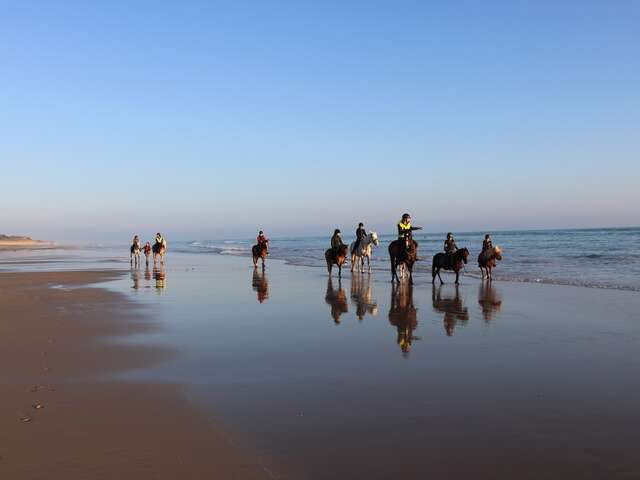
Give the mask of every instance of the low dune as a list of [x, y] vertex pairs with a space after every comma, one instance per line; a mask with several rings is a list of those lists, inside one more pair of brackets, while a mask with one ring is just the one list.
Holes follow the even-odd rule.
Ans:
[[35, 248], [51, 248], [54, 244], [53, 242], [38, 240], [34, 240], [30, 237], [26, 236], [6, 235], [0, 234], [0, 249], [12, 249]]

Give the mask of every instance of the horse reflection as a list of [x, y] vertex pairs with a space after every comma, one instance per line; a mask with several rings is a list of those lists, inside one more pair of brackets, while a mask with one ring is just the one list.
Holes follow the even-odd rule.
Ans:
[[159, 268], [156, 264], [153, 269], [153, 277], [155, 281], [155, 288], [158, 290], [163, 290], [166, 286], [166, 271], [163, 262]]
[[397, 342], [404, 356], [408, 355], [411, 349], [413, 340], [419, 340], [421, 337], [414, 336], [413, 332], [417, 327], [417, 310], [414, 306], [413, 301], [413, 285], [410, 283], [394, 283], [392, 284], [390, 308], [388, 315], [390, 324], [397, 328]]
[[132, 288], [136, 290], [140, 288], [141, 274], [140, 270], [136, 267], [131, 269], [131, 278], [133, 282], [133, 284]]
[[478, 302], [481, 307], [484, 319], [487, 323], [493, 319], [494, 315], [498, 314], [501, 308], [502, 304], [501, 296], [497, 288], [490, 282], [482, 282], [480, 285]]
[[454, 297], [442, 295], [442, 286], [432, 287], [432, 304], [435, 311], [444, 314], [443, 322], [445, 331], [447, 336], [452, 336], [454, 332], [455, 327], [459, 321], [466, 323], [469, 319], [468, 308], [464, 306], [463, 298], [460, 295], [459, 288], [456, 284]]
[[348, 312], [348, 308], [347, 297], [344, 289], [342, 288], [340, 278], [338, 281], [338, 289], [334, 290], [331, 276], [328, 280], [325, 298], [326, 303], [331, 306], [331, 316], [334, 320], [335, 324], [340, 324], [340, 316], [344, 313]]
[[265, 301], [269, 298], [269, 290], [268, 281], [264, 270], [260, 270], [255, 268], [253, 272], [252, 281], [252, 288], [256, 293], [258, 302], [262, 304]]
[[145, 269], [144, 277], [146, 281], [151, 281], [152, 278], [151, 273], [148, 262], [147, 263]]
[[357, 275], [353, 275], [351, 281], [351, 289], [350, 293], [352, 304], [356, 305], [356, 315], [359, 320], [363, 320], [367, 313], [375, 316], [378, 312], [377, 300], [373, 299], [371, 282], [369, 276]]

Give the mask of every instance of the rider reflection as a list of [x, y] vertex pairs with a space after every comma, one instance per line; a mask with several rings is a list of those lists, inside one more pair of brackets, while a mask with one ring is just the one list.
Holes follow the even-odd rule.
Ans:
[[464, 306], [463, 298], [460, 295], [459, 286], [455, 284], [455, 293], [453, 297], [442, 295], [442, 285], [432, 287], [432, 299], [433, 309], [437, 312], [444, 313], [443, 324], [447, 336], [452, 336], [455, 328], [459, 321], [466, 323], [469, 319], [468, 308]]
[[417, 328], [417, 310], [414, 306], [413, 301], [413, 286], [409, 283], [393, 283], [391, 293], [391, 305], [388, 316], [390, 324], [397, 328], [397, 342], [401, 349], [403, 356], [408, 356], [411, 349], [413, 340], [418, 340], [421, 338], [413, 335], [413, 331]]
[[256, 293], [258, 302], [262, 304], [265, 301], [269, 298], [269, 290], [268, 281], [266, 275], [263, 270], [254, 269], [252, 277], [252, 288]]
[[344, 313], [348, 312], [348, 308], [347, 297], [344, 289], [342, 288], [340, 279], [338, 279], [338, 289], [334, 290], [331, 276], [328, 280], [325, 298], [326, 303], [331, 306], [331, 317], [333, 318], [336, 325], [340, 324], [340, 316]]
[[160, 268], [156, 265], [153, 269], [153, 277], [155, 281], [155, 288], [160, 291], [166, 287], [166, 272], [164, 264], [161, 264]]
[[378, 305], [372, 294], [372, 288], [369, 276], [354, 275], [351, 280], [351, 286], [350, 295], [352, 303], [356, 306], [356, 315], [361, 322], [368, 313], [374, 316], [378, 314]]
[[493, 284], [492, 282], [482, 282], [480, 285], [478, 302], [482, 310], [484, 320], [488, 323], [499, 313], [502, 305], [502, 301], [501, 296], [497, 288]]

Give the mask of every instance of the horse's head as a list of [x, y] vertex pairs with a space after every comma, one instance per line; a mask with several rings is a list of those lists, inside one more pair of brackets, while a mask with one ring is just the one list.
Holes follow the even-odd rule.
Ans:
[[498, 260], [502, 260], [502, 251], [500, 247], [499, 246], [495, 246], [493, 250], [494, 250], [494, 257]]
[[459, 251], [461, 251], [462, 259], [463, 260], [466, 265], [468, 260], [469, 254], [469, 252], [467, 248], [463, 248]]
[[371, 231], [369, 234], [370, 239], [373, 244], [377, 246], [379, 245], [379, 241], [377, 233], [375, 231]]

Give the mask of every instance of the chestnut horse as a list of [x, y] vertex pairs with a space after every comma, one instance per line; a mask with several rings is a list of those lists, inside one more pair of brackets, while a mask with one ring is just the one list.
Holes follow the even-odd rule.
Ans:
[[257, 263], [259, 259], [262, 259], [262, 269], [265, 270], [265, 263], [267, 255], [268, 247], [267, 242], [263, 242], [252, 247], [252, 252], [254, 267], [257, 268]]
[[331, 276], [332, 272], [332, 268], [334, 264], [338, 266], [339, 270], [338, 276], [341, 277], [341, 270], [347, 259], [348, 253], [348, 245], [341, 245], [336, 252], [331, 248], [326, 250], [325, 255], [329, 276]]
[[391, 242], [388, 248], [391, 264], [392, 282], [396, 280], [400, 282], [397, 272], [398, 265], [404, 265], [409, 273], [409, 283], [413, 285], [412, 272], [413, 266], [417, 259], [418, 243], [409, 237], [404, 239], [399, 239]]
[[488, 280], [492, 280], [492, 269], [496, 266], [497, 262], [502, 260], [502, 250], [497, 246], [486, 251], [482, 252], [478, 255], [478, 264], [482, 275], [482, 279], [486, 278], [484, 270], [486, 270], [486, 277]]
[[442, 269], [456, 272], [456, 277], [455, 284], [459, 284], [459, 272], [467, 262], [469, 254], [468, 248], [462, 248], [451, 254], [443, 253], [438, 253], [433, 257], [432, 270], [432, 283], [435, 283], [435, 277], [438, 276], [441, 284], [444, 283], [440, 275], [440, 270]]

